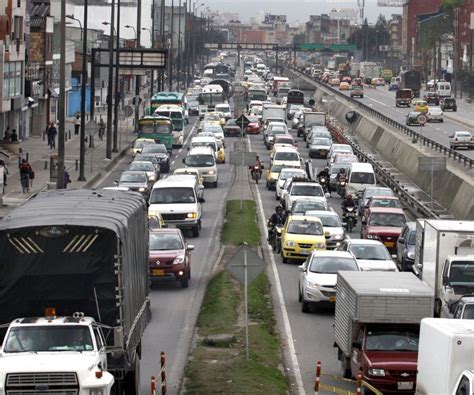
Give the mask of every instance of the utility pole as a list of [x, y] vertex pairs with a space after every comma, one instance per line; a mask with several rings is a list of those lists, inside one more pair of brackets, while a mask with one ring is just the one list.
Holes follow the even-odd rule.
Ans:
[[[140, 90], [141, 80], [140, 75], [136, 75], [135, 98], [136, 101], [135, 106], [135, 131], [138, 131], [139, 115], [139, 102]], [[137, 16], [136, 39], [136, 47], [137, 49], [141, 47], [141, 0], [137, 0]]]
[[[152, 25], [151, 44], [151, 48], [155, 48], [155, 0], [152, 0]], [[151, 75], [150, 80], [150, 106], [151, 104], [151, 99], [153, 98], [154, 92], [154, 77], [155, 71], [156, 70], [152, 69], [150, 75]]]
[[57, 179], [56, 189], [64, 189], [65, 149], [65, 108], [66, 82], [65, 69], [66, 47], [66, 31], [65, 27], [66, 11], [66, 6], [65, 1], [61, 1], [61, 5], [60, 12], [61, 16], [60, 27], [60, 81], [58, 109], [59, 112], [58, 117], [59, 124], [58, 125], [58, 146]]
[[[86, 113], [86, 100], [87, 70], [87, 58], [88, 14], [88, 0], [84, 0], [83, 34], [82, 65], [82, 73], [81, 96], [81, 113], [80, 136], [80, 149], [79, 170], [79, 174], [78, 181], [86, 181], [85, 174], [85, 135]], [[91, 101], [90, 105], [93, 106], [95, 102]]]
[[112, 130], [113, 126], [112, 121], [113, 85], [113, 47], [115, 16], [115, 0], [112, 0], [111, 5], [111, 19], [110, 26], [109, 49], [109, 57], [108, 76], [107, 99], [107, 123], [106, 146], [106, 158], [111, 160], [112, 156]]
[[116, 45], [115, 68], [115, 84], [114, 93], [115, 91], [114, 100], [114, 109], [113, 132], [113, 145], [112, 152], [118, 152], [118, 145], [117, 147], [118, 139], [118, 109], [120, 101], [119, 98], [120, 94], [119, 87], [119, 59], [120, 37], [120, 22], [121, 0], [117, 0], [117, 17], [116, 40]]
[[177, 69], [177, 91], [180, 92], [180, 88], [181, 68], [182, 55], [181, 50], [181, 21], [182, 13], [181, 15], [182, 9], [181, 0], [179, 0], [179, 9], [178, 16], [179, 14], [178, 23], [178, 48]]
[[169, 60], [169, 92], [173, 91], [173, 69], [174, 41], [174, 0], [172, 0], [171, 7], [171, 12], [170, 33], [170, 41]]

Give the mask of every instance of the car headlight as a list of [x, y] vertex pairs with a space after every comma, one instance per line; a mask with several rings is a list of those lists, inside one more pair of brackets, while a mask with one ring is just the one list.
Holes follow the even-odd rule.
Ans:
[[156, 180], [155, 179], [155, 176], [153, 175], [151, 176], [149, 176], [149, 180], [152, 181]]
[[179, 255], [173, 260], [173, 264], [175, 265], [184, 263], [185, 258], [184, 255]]
[[409, 252], [408, 251], [407, 256], [409, 259], [414, 259], [415, 257], [415, 253], [413, 252]]
[[336, 240], [341, 240], [343, 239], [343, 235], [337, 234], [338, 235], [334, 235], [333, 239]]
[[137, 190], [140, 192], [145, 192], [146, 189], [143, 187], [141, 187]]
[[379, 237], [376, 235], [368, 234], [367, 237], [367, 239], [379, 240]]
[[289, 240], [285, 242], [285, 246], [290, 247], [295, 247], [297, 244], [293, 241]]
[[319, 284], [313, 281], [309, 281], [308, 279], [307, 283], [307, 287], [312, 288], [319, 288], [320, 286]]
[[195, 212], [190, 212], [192, 213], [187, 213], [187, 218], [197, 218], [197, 213]]
[[207, 172], [209, 173], [207, 174], [211, 175], [215, 174], [215, 171], [213, 170], [211, 170]]
[[371, 376], [384, 377], [385, 375], [385, 371], [384, 369], [376, 368], [369, 368], [368, 370], [368, 374]]

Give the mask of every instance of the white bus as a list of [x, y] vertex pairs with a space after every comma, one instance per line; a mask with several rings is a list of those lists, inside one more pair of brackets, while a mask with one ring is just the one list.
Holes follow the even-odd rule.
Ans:
[[222, 86], [218, 85], [208, 85], [203, 88], [198, 98], [199, 108], [199, 118], [203, 119], [205, 113], [215, 111], [216, 104], [220, 104], [227, 103], [226, 97]]

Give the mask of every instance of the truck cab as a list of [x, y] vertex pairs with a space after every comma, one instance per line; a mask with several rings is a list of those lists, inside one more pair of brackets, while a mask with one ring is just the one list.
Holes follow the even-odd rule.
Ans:
[[360, 326], [353, 343], [353, 352], [350, 362], [351, 371], [354, 376], [361, 370], [363, 375], [363, 379], [384, 393], [413, 393], [415, 386], [417, 367], [418, 344], [419, 334], [419, 325], [392, 325], [366, 324]]
[[465, 370], [461, 375], [455, 387], [455, 389], [452, 394], [453, 395], [469, 395], [474, 393], [474, 370]]
[[442, 283], [442, 288], [440, 293], [440, 297], [442, 306], [441, 315], [445, 316], [444, 311], [457, 302], [465, 295], [474, 293], [474, 255], [459, 256], [451, 255], [446, 258], [443, 266]]
[[55, 309], [47, 309], [45, 317], [17, 318], [8, 327], [0, 353], [0, 393], [17, 393], [17, 391], [33, 392], [38, 391], [52, 392], [86, 394], [96, 393], [109, 394], [114, 382], [114, 376], [106, 371], [108, 367], [105, 341], [100, 327], [92, 317], [86, 317], [81, 313], [76, 313], [72, 316], [55, 316]]

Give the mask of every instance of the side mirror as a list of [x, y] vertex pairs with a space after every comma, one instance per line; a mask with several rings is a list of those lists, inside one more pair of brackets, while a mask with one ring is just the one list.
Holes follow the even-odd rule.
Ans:
[[193, 245], [188, 245], [187, 248], [188, 251], [193, 251], [195, 248], [195, 246]]
[[118, 179], [117, 181], [116, 179], [114, 182], [115, 185], [118, 185], [119, 183]]
[[449, 280], [448, 276], [443, 276], [442, 281], [442, 285], [445, 286], [449, 286], [450, 284], [449, 285]]
[[205, 201], [206, 200], [202, 197], [198, 197], [198, 202], [200, 203], [204, 203]]
[[305, 266], [303, 265], [299, 265], [298, 268], [300, 271], [304, 272], [305, 270]]
[[405, 238], [403, 237], [399, 237], [398, 240], [399, 243], [404, 244], [405, 240]]
[[190, 149], [190, 147], [187, 147], [187, 151], [191, 150]]

